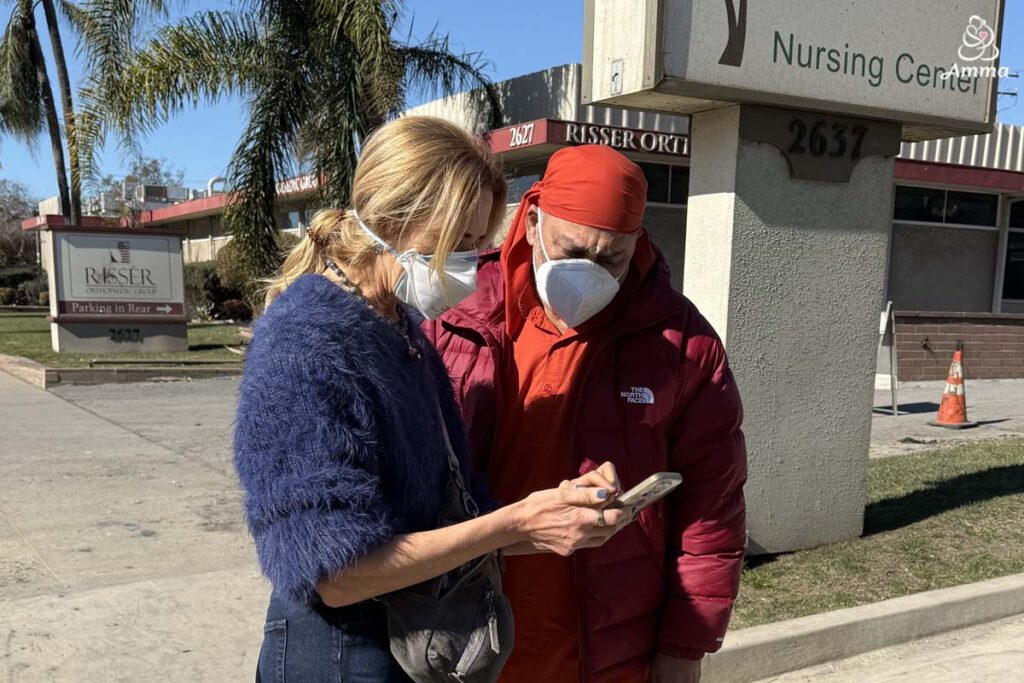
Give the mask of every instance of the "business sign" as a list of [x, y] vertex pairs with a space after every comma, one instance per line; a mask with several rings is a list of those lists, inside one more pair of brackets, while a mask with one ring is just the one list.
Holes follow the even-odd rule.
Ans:
[[311, 173], [300, 176], [285, 179], [277, 182], [275, 186], [276, 195], [286, 195], [310, 192], [316, 190], [319, 186], [318, 175]]
[[729, 103], [754, 103], [874, 118], [905, 124], [904, 136], [909, 139], [940, 137], [956, 132], [987, 132], [994, 121], [999, 76], [1008, 75], [1008, 68], [999, 66], [1003, 0], [827, 0], [642, 0], [627, 3], [614, 0], [586, 0], [583, 100], [693, 114]]
[[71, 318], [82, 320], [112, 318], [124, 319], [141, 318], [172, 321], [181, 319], [185, 316], [181, 240], [180, 235], [154, 235], [129, 232], [83, 232], [55, 230], [52, 234], [55, 294], [51, 299], [51, 313], [56, 320]]
[[492, 151], [503, 154], [516, 150], [548, 145], [561, 146], [571, 146], [591, 144], [608, 146], [621, 151], [670, 156], [683, 157], [689, 155], [689, 139], [687, 135], [621, 127], [591, 123], [542, 119], [491, 131], [488, 138]]

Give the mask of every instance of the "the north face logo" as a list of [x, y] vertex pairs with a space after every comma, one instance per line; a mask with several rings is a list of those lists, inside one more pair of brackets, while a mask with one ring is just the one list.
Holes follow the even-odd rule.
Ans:
[[646, 387], [632, 387], [630, 390], [621, 392], [621, 396], [627, 403], [634, 404], [654, 404], [654, 395], [651, 389]]

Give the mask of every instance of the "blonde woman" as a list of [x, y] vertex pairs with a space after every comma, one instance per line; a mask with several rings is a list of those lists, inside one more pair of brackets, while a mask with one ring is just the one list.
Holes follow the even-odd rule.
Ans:
[[500, 167], [482, 140], [441, 119], [412, 117], [386, 124], [365, 143], [353, 182], [353, 211], [320, 211], [269, 287], [267, 311], [256, 324], [241, 386], [235, 437], [235, 464], [245, 491], [245, 512], [262, 567], [273, 587], [257, 674], [257, 681], [405, 681], [409, 678], [389, 652], [387, 605], [374, 599], [442, 575], [493, 551], [569, 553], [601, 544], [630, 519], [628, 512], [602, 509], [616, 494], [614, 473], [596, 473], [443, 529], [439, 519], [456, 461], [474, 502], [488, 510], [488, 496], [467, 464], [463, 430], [444, 365], [420, 332], [416, 320], [435, 317], [475, 290], [476, 248], [489, 242], [505, 212], [506, 185]]

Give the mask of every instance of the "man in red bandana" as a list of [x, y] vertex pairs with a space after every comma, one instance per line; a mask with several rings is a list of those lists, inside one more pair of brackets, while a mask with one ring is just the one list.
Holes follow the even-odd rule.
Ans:
[[616, 467], [624, 491], [656, 472], [673, 471], [683, 474], [683, 485], [667, 500], [640, 512], [639, 519], [600, 548], [582, 551], [570, 558], [546, 555], [510, 556], [504, 582], [517, 619], [515, 650], [501, 678], [506, 683], [698, 682], [701, 657], [720, 648], [738, 588], [745, 538], [743, 486], [747, 475], [741, 401], [720, 339], [694, 306], [671, 286], [669, 268], [641, 225], [648, 187], [641, 170], [621, 154], [601, 145], [564, 148], [551, 157], [545, 176], [523, 198], [501, 253], [482, 257], [477, 294], [426, 327], [445, 360], [462, 407], [476, 459], [499, 500], [515, 501], [540, 488], [555, 486], [610, 460]]

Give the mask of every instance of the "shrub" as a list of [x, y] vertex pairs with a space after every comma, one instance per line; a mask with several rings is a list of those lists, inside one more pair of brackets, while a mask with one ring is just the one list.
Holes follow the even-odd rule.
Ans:
[[287, 254], [302, 240], [297, 234], [282, 232], [278, 234], [278, 244], [281, 251], [281, 260], [283, 261]]
[[218, 311], [221, 318], [233, 320], [239, 322], [248, 322], [252, 320], [253, 316], [253, 308], [245, 301], [238, 299], [230, 299], [221, 303]]
[[0, 287], [5, 287], [16, 288], [24, 282], [35, 279], [42, 276], [45, 282], [45, 274], [38, 266], [15, 266], [13, 267], [0, 268]]
[[37, 270], [36, 278], [24, 281], [18, 285], [20, 303], [23, 305], [37, 305], [41, 294], [48, 293], [48, 280], [45, 271]]
[[13, 287], [0, 287], [0, 305], [8, 306], [11, 305], [15, 305], [17, 301], [18, 293], [17, 289]]
[[186, 312], [190, 319], [203, 321], [212, 319], [214, 311], [220, 303], [229, 298], [234, 298], [225, 291], [217, 274], [214, 262], [197, 262], [185, 264], [184, 269], [184, 281]]
[[38, 306], [49, 306], [49, 291], [39, 292], [38, 299]]
[[[215, 260], [216, 271], [222, 285], [225, 289], [236, 292], [239, 298], [247, 301], [253, 310], [257, 310], [262, 306], [264, 295], [264, 284], [253, 276], [237, 242], [233, 239], [220, 249]], [[289, 251], [301, 241], [299, 237], [290, 233], [278, 233], [278, 243], [281, 253], [279, 262], [282, 262]]]
[[238, 244], [235, 240], [230, 240], [218, 252], [215, 262], [215, 270], [221, 284], [225, 288], [237, 291], [244, 291], [250, 283], [250, 276], [245, 261]]

